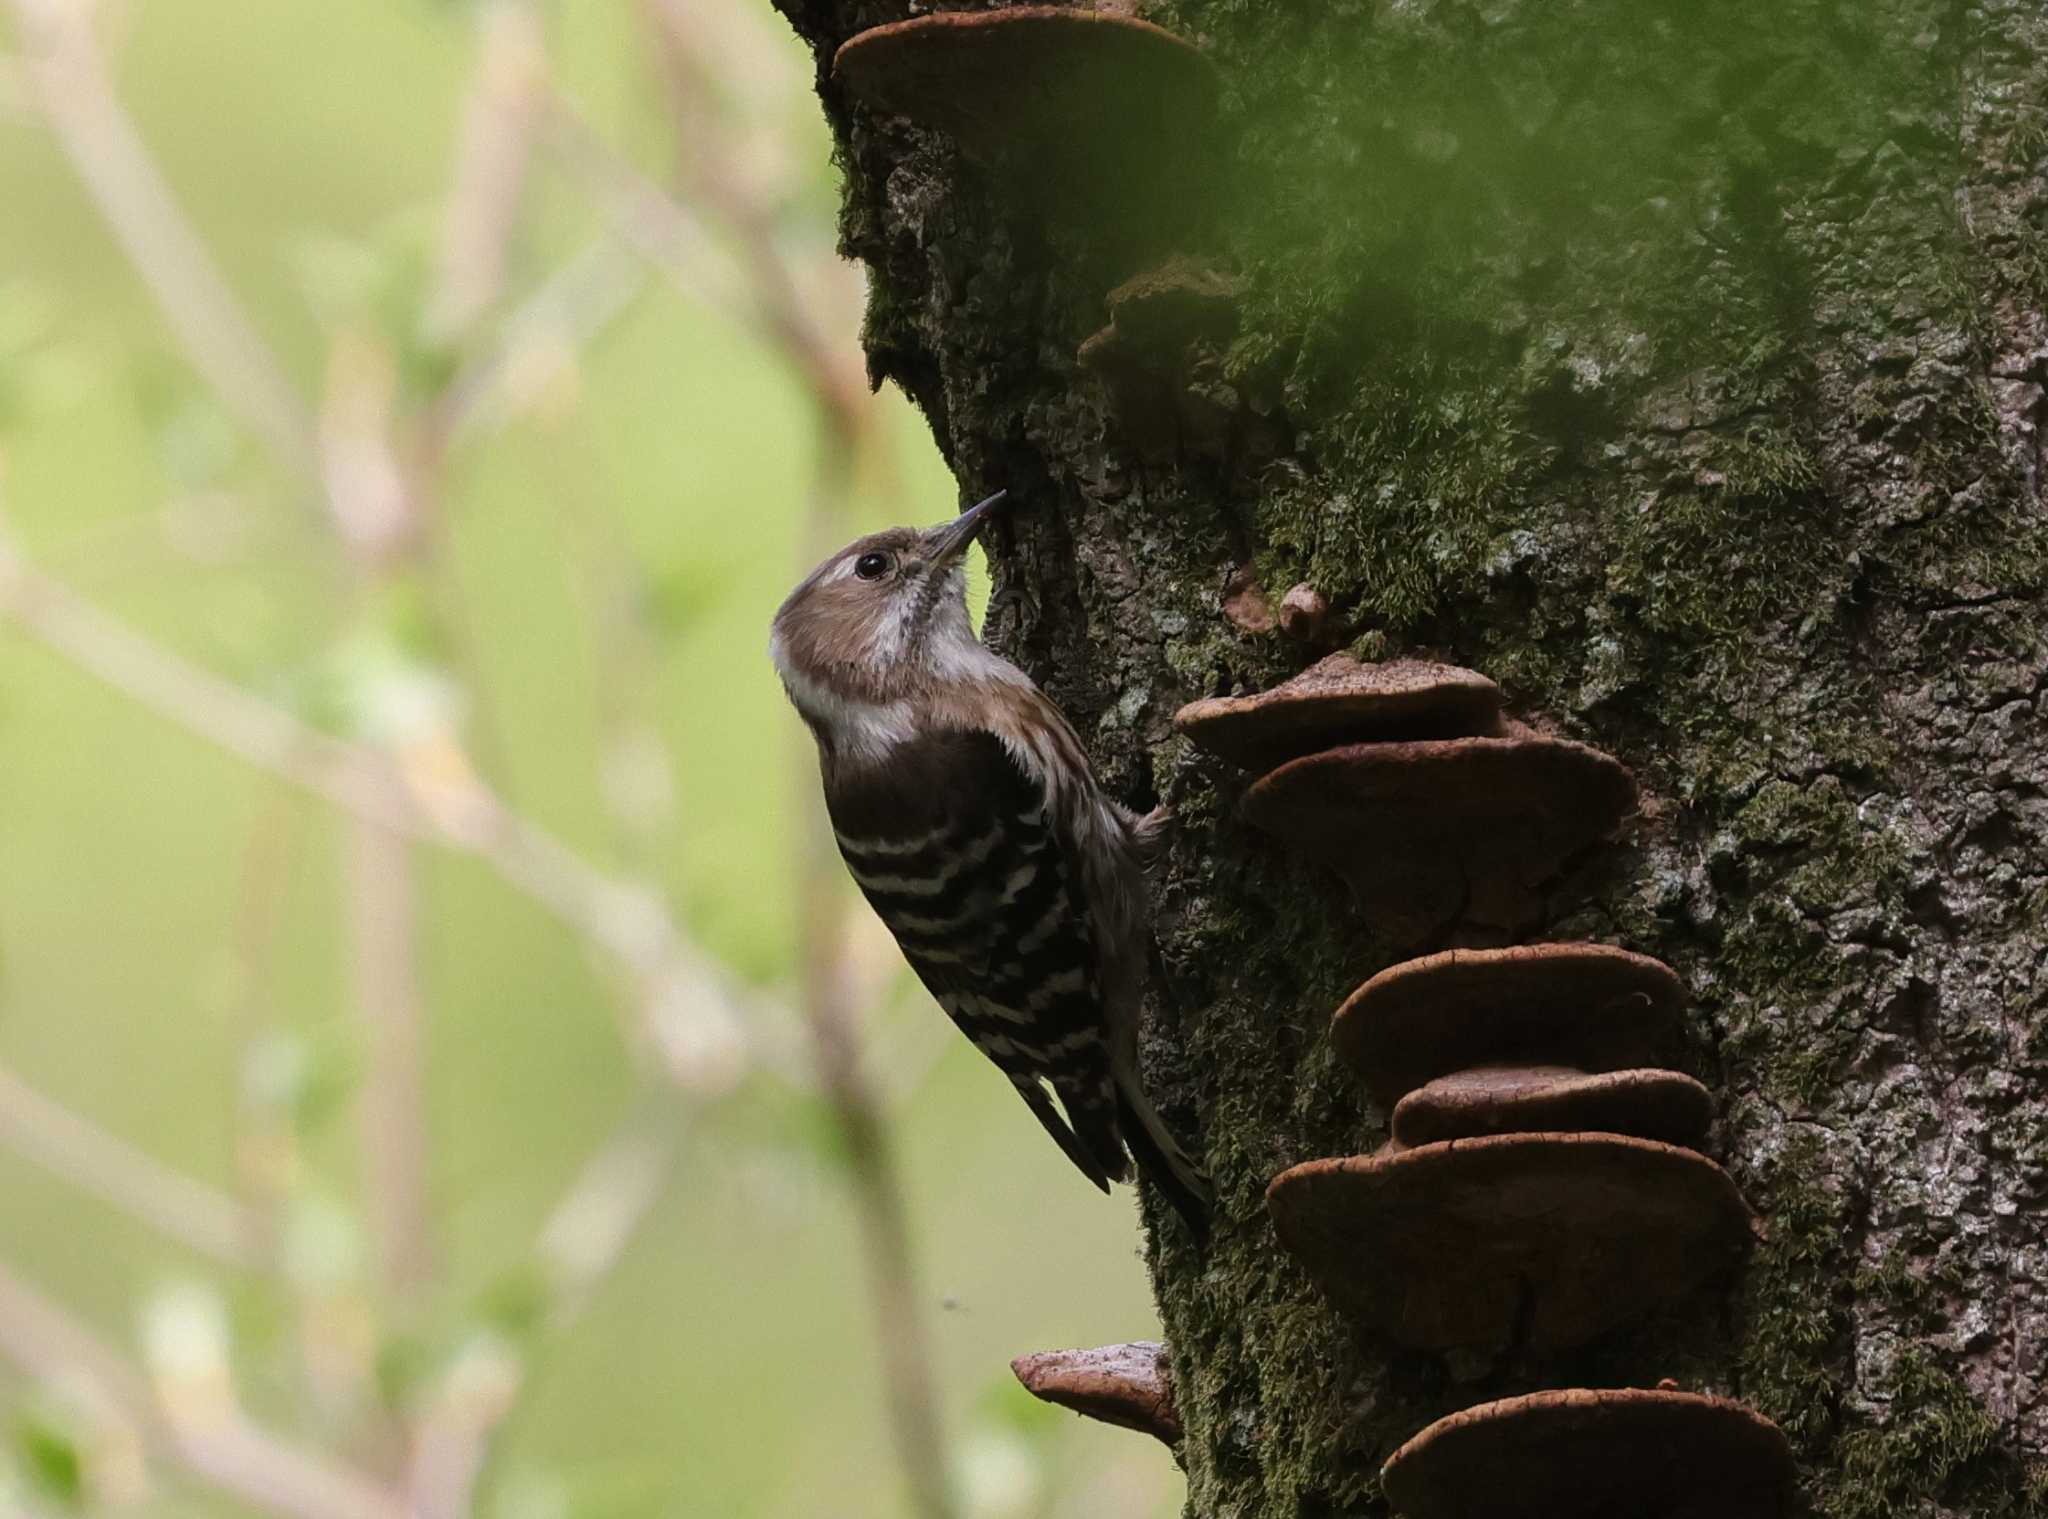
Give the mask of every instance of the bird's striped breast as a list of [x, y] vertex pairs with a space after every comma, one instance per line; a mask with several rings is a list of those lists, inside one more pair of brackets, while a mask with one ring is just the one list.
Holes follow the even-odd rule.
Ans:
[[949, 742], [924, 755], [913, 752], [893, 776], [864, 778], [893, 795], [891, 806], [857, 794], [829, 796], [840, 850], [856, 883], [897, 940], [910, 963], [952, 1017], [1006, 1072], [1052, 1077], [1106, 1066], [1093, 929], [1079, 872], [1068, 858], [1039, 788], [991, 737], [979, 734], [977, 742]]

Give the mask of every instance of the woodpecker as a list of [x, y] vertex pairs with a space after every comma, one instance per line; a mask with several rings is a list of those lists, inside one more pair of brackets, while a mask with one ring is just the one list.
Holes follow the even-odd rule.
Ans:
[[925, 986], [965, 1035], [997, 1065], [1072, 1163], [1100, 1189], [1129, 1178], [1132, 1157], [1200, 1238], [1205, 1234], [1210, 1185], [1171, 1135], [1142, 1089], [1136, 1064], [1139, 1011], [1150, 947], [1145, 862], [1156, 827], [1105, 794], [1070, 723], [1024, 672], [977, 639], [966, 610], [964, 552], [1007, 493], [1002, 491], [929, 531], [902, 527], [861, 538], [826, 559], [799, 584], [775, 614], [769, 652], [790, 698], [816, 740], [827, 810], [845, 865]]

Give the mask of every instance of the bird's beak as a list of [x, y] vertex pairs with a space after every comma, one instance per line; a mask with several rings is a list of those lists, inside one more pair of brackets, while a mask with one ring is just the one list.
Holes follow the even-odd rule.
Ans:
[[943, 568], [959, 556], [974, 539], [984, 522], [1006, 498], [1007, 490], [999, 491], [978, 503], [951, 521], [931, 530], [925, 536], [923, 546], [925, 559], [934, 568]]

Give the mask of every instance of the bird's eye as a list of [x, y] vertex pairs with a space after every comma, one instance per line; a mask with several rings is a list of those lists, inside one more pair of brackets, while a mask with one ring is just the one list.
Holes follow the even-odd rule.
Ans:
[[889, 572], [892, 565], [892, 558], [889, 554], [881, 552], [870, 552], [862, 555], [855, 561], [854, 572], [858, 578], [871, 581], [879, 579]]

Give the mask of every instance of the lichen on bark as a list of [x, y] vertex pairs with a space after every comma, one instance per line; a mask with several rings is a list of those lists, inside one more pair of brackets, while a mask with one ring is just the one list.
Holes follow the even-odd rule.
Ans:
[[[1179, 1391], [1194, 1516], [1378, 1515], [1378, 1462], [1437, 1414], [1537, 1385], [1680, 1383], [1748, 1398], [1793, 1436], [1816, 1511], [1839, 1518], [2048, 1513], [2048, 1197], [2048, 644], [2048, 405], [2048, 16], [2031, 0], [1733, 0], [1729, 3], [1163, 0], [1149, 15], [1203, 42], [1221, 73], [1225, 143], [1192, 239], [1242, 290], [1235, 333], [1202, 336], [1172, 379], [1189, 398], [1175, 447], [1140, 446], [1077, 348], [1103, 324], [1122, 239], [1020, 212], [942, 139], [852, 108], [826, 67], [846, 35], [905, 13], [881, 0], [778, 0], [814, 50], [846, 180], [843, 243], [874, 273], [866, 336], [873, 374], [915, 398], [968, 492], [1008, 485], [1028, 506], [993, 552], [1000, 590], [992, 634], [1062, 701], [1109, 782], [1133, 804], [1168, 801], [1178, 822], [1156, 913], [1162, 966], [1145, 1056], [1169, 1117], [1200, 1139], [1223, 1201], [1206, 1258], [1149, 1205], [1150, 1258]], [[1499, 679], [1515, 708], [1622, 757], [1647, 794], [1624, 846], [1556, 896], [1550, 928], [1660, 955], [1687, 981], [1692, 1069], [1723, 1097], [1716, 1147], [1771, 1229], [1743, 1278], [1579, 1352], [1536, 1361], [1408, 1354], [1348, 1333], [1274, 1245], [1260, 1194], [1287, 1163], [1374, 1145], [1385, 1123], [1331, 1056], [1326, 1022], [1342, 995], [1396, 952], [1332, 887], [1235, 822], [1244, 779], [1170, 736], [1179, 704], [1292, 674], [1309, 652], [1222, 616], [1223, 588], [1249, 564], [1272, 600], [1306, 580], [1361, 653], [1431, 650]]]

